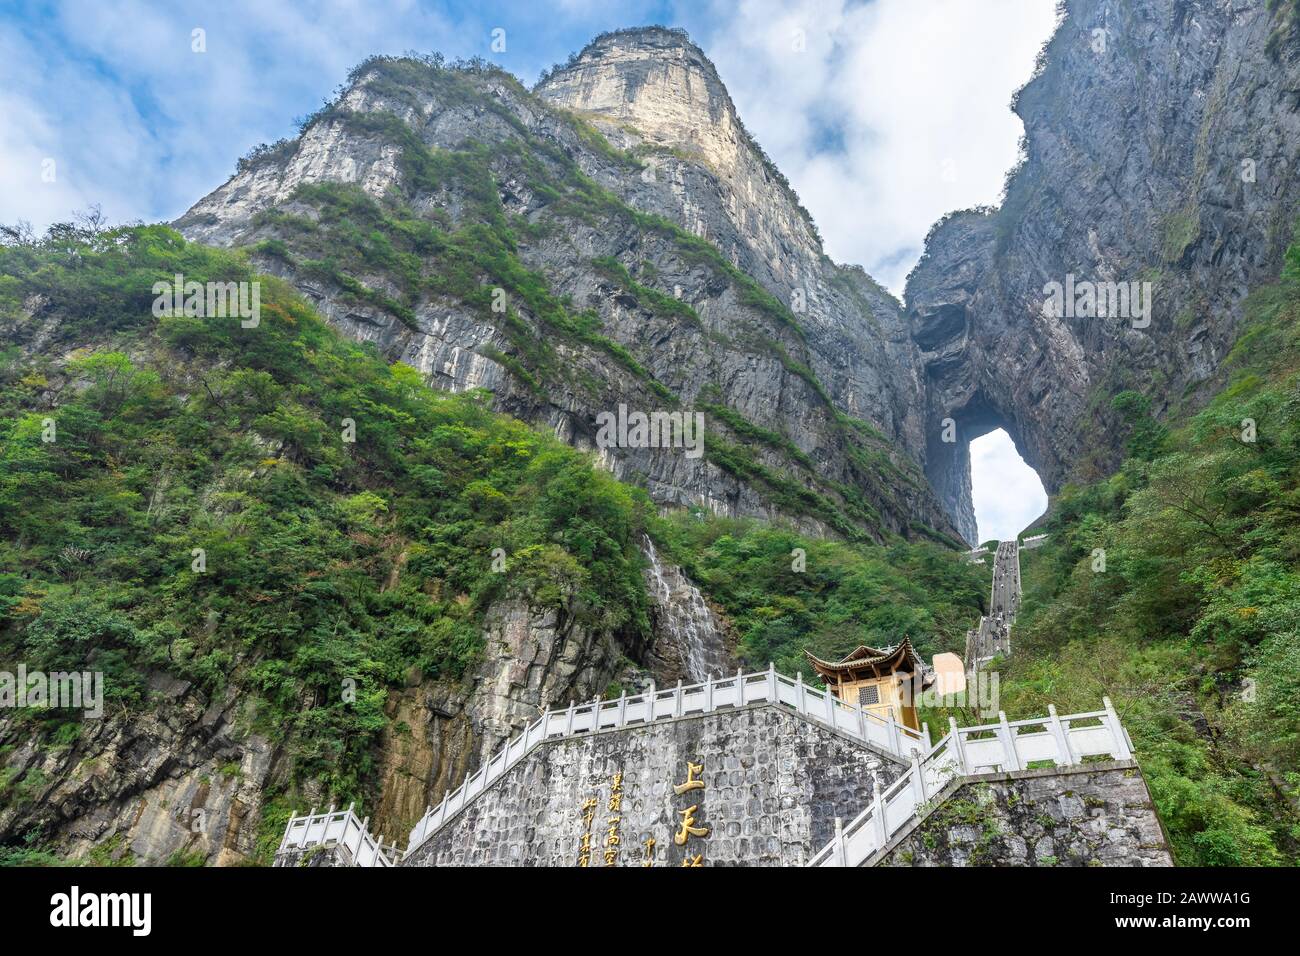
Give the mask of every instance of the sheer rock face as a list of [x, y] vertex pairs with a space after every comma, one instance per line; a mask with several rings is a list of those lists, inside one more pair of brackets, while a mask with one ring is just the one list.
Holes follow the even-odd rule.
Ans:
[[183, 681], [160, 672], [150, 675], [149, 688], [157, 707], [146, 713], [107, 712], [103, 719], [83, 721], [84, 732], [67, 747], [50, 748], [37, 745], [16, 717], [0, 717], [0, 749], [9, 744], [2, 769], [25, 782], [22, 797], [0, 808], [0, 839], [16, 843], [26, 834], [38, 832], [73, 858], [95, 853], [97, 863], [141, 861], [154, 864], [196, 857], [218, 865], [237, 864], [255, 854], [266, 788], [285, 769], [277, 746], [246, 728], [250, 716], [233, 687], [211, 699]]
[[714, 243], [738, 267], [791, 307], [801, 295], [805, 306], [798, 318], [810, 336], [812, 367], [842, 410], [876, 424], [918, 463], [925, 460], [922, 375], [900, 304], [858, 266], [838, 266], [825, 256], [816, 228], [779, 171], [747, 133], [713, 65], [698, 47], [671, 31], [648, 29], [617, 32], [591, 43], [572, 64], [545, 79], [534, 91], [547, 101], [566, 108], [593, 122], [616, 147], [634, 150], [648, 164], [636, 183], [619, 176], [602, 184], [627, 196], [633, 205], [669, 217], [689, 231]]
[[[598, 315], [601, 334], [628, 350], [649, 377], [640, 377], [602, 351], [567, 342], [555, 342], [565, 375], [535, 375], [539, 384], [524, 383], [509, 364], [523, 358], [502, 322], [453, 297], [423, 296], [413, 305], [414, 327], [283, 260], [257, 254], [258, 265], [295, 283], [335, 326], [424, 371], [438, 388], [491, 388], [497, 408], [544, 426], [578, 448], [594, 448], [597, 415], [623, 402], [636, 411], [662, 407], [662, 385], [687, 409], [702, 403], [725, 404], [752, 424], [788, 440], [797, 453], [734, 431], [710, 415], [709, 432], [747, 447], [759, 464], [832, 501], [831, 514], [793, 506], [764, 481], [703, 457], [630, 447], [602, 449], [601, 462], [618, 476], [644, 485], [660, 504], [703, 506], [719, 514], [791, 519], [807, 532], [846, 531], [834, 523], [845, 487], [865, 503], [849, 523], [870, 537], [936, 532], [955, 538], [956, 528], [924, 481], [923, 380], [899, 304], [856, 268], [839, 268], [825, 258], [812, 224], [776, 171], [742, 130], [725, 90], [704, 55], [678, 33], [648, 28], [593, 43], [574, 66], [549, 78], [533, 95], [494, 72], [450, 71], [456, 80], [400, 89], [376, 71], [364, 72], [342, 98], [339, 109], [357, 114], [395, 114], [427, 147], [447, 151], [483, 142], [491, 153], [491, 171], [505, 214], [551, 230], [520, 237], [518, 257], [559, 296]], [[381, 132], [367, 132], [334, 110], [311, 123], [298, 140], [240, 172], [184, 215], [176, 225], [190, 238], [234, 246], [278, 238], [294, 251], [297, 239], [277, 227], [267, 214], [318, 215], [297, 190], [317, 182], [351, 183], [377, 199], [394, 190], [415, 213], [459, 225], [469, 201], [455, 185], [434, 191], [412, 185], [403, 177], [400, 144]], [[565, 213], [543, 180], [561, 172], [556, 149], [623, 205], [592, 217]], [[593, 266], [593, 259], [616, 258], [642, 285], [689, 305], [700, 321], [663, 313]], [[377, 269], [353, 277], [391, 296], [400, 296], [395, 277]], [[680, 236], [705, 238], [723, 256], [713, 265], [684, 246]], [[789, 310], [793, 323], [755, 303], [751, 281]], [[648, 227], [634, 218], [648, 212], [677, 225], [679, 237]], [[551, 333], [518, 301], [519, 316], [544, 337]], [[865, 432], [844, 426], [843, 413], [869, 423]], [[604, 136], [583, 133], [589, 122]]]
[[[1149, 394], [1156, 415], [1190, 397], [1213, 375], [1236, 335], [1246, 292], [1276, 277], [1291, 232], [1300, 192], [1296, 174], [1300, 151], [1300, 74], [1295, 37], [1283, 31], [1275, 60], [1265, 48], [1283, 20], [1254, 0], [1154, 0], [1139, 4], [1069, 0], [1066, 18], [1044, 55], [1042, 69], [1018, 97], [1017, 111], [1025, 123], [1027, 158], [1011, 179], [1001, 210], [955, 214], [936, 228], [905, 293], [915, 338], [923, 351], [931, 419], [952, 416], [962, 428], [960, 446], [927, 461], [928, 476], [951, 510], [961, 507], [967, 441], [990, 428], [1004, 425], [1053, 493], [1071, 476], [1097, 477], [1119, 461], [1125, 436], [1109, 411], [1109, 397], [1128, 388]], [[1044, 314], [1045, 286], [1072, 276], [1079, 282], [1151, 282], [1153, 306], [1149, 328], [1135, 328], [1129, 317], [1060, 317]]]

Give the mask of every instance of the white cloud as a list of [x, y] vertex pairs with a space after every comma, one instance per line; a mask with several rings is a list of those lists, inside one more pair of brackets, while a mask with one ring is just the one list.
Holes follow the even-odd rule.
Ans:
[[974, 510], [976, 514], [980, 542], [992, 540], [1010, 540], [1046, 511], [1048, 502], [1047, 495], [1037, 474], [1021, 459], [1009, 435], [1001, 428], [970, 442]]
[[[40, 227], [98, 201], [110, 221], [171, 219], [220, 183], [233, 171], [235, 159], [258, 143], [294, 133], [293, 118], [316, 109], [351, 67], [371, 53], [445, 49], [453, 56], [476, 52], [487, 33], [457, 24], [411, 0], [323, 0], [301, 5], [234, 0], [219, 11], [200, 3], [160, 5], [134, 0], [71, 0], [38, 24], [0, 20], [0, 88], [5, 117], [0, 139], [0, 223], [26, 217]], [[58, 163], [60, 188], [37, 190], [27, 186], [33, 156], [53, 156]], [[205, 52], [192, 50], [192, 30], [205, 30]]]
[[[716, 28], [704, 40], [748, 127], [789, 178], [818, 223], [833, 259], [858, 263], [896, 292], [915, 261], [929, 226], [949, 210], [997, 202], [1006, 172], [1016, 161], [1022, 125], [1008, 108], [1012, 93], [1030, 77], [1036, 55], [1056, 24], [1054, 0], [874, 0], [866, 4], [834, 0], [746, 0], [737, 7], [715, 0]], [[791, 42], [795, 29], [805, 30], [807, 50], [796, 53]]]

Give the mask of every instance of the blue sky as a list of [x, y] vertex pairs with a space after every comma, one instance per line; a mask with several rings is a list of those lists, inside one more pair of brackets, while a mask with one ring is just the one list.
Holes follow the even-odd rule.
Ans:
[[1017, 537], [1024, 528], [1047, 509], [1048, 499], [1037, 473], [1021, 459], [1009, 435], [1001, 428], [971, 442], [972, 496], [977, 519], [979, 542], [1010, 540]]
[[[534, 0], [523, 2], [404, 0], [214, 0], [210, 2], [122, 0], [7, 0], [0, 9], [0, 222], [31, 221], [38, 229], [97, 202], [111, 221], [170, 220], [231, 175], [239, 155], [296, 131], [296, 120], [327, 100], [350, 68], [370, 53], [441, 52], [450, 58], [479, 55], [498, 62], [530, 85], [542, 69], [576, 51], [601, 30], [653, 22], [685, 27], [715, 63], [747, 127], [783, 170], [817, 221], [833, 259], [859, 264], [898, 293], [931, 224], [948, 210], [997, 201], [1005, 172], [1016, 161], [1021, 125], [1007, 107], [1055, 24], [1055, 0], [661, 0]], [[1005, 441], [989, 462], [1014, 466]], [[505, 51], [492, 51], [493, 29], [505, 30]], [[204, 52], [194, 51], [194, 30], [203, 30]]]

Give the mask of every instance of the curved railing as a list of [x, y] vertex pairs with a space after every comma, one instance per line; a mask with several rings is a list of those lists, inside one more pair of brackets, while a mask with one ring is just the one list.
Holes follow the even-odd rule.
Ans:
[[653, 685], [643, 694], [578, 705], [571, 703], [566, 710], [545, 712], [444, 799], [437, 807], [430, 807], [410, 834], [407, 851], [408, 856], [535, 747], [547, 740], [646, 723], [662, 719], [709, 713], [718, 709], [767, 702], [787, 706], [796, 713], [906, 760], [910, 752], [930, 750], [928, 727], [918, 732], [894, 720], [892, 714], [884, 719], [840, 700], [832, 694], [803, 684], [801, 674], [794, 681], [780, 674], [770, 665], [768, 670], [685, 686], [657, 690]]
[[882, 791], [877, 785], [872, 803], [808, 862], [809, 866], [859, 866], [869, 861], [954, 778], [981, 773], [1035, 769], [1033, 765], [1074, 766], [1088, 758], [1103, 757], [1125, 760], [1132, 758], [1132, 745], [1108, 697], [1103, 699], [1104, 710], [1060, 718], [1050, 705], [1048, 718], [1008, 722], [1001, 712], [998, 723], [959, 729], [951, 719], [950, 732], [922, 758], [914, 754], [910, 771]]

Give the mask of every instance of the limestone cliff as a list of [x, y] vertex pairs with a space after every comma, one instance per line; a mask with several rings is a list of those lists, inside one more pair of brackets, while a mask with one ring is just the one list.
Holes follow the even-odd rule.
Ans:
[[[1001, 208], [953, 214], [935, 227], [905, 295], [926, 372], [931, 440], [926, 474], [964, 529], [969, 488], [968, 439], [1004, 426], [1052, 493], [1073, 475], [1092, 479], [1106, 474], [1122, 455], [1125, 433], [1108, 406], [1111, 396], [1128, 388], [1147, 394], [1157, 415], [1194, 401], [1233, 342], [1247, 291], [1275, 277], [1294, 224], [1300, 191], [1296, 171], [1300, 153], [1300, 61], [1289, 7], [1256, 0], [1151, 0], [1141, 3], [1068, 0], [1062, 25], [1040, 58], [1039, 70], [1014, 102], [1025, 126], [1024, 163], [1010, 176]], [[1044, 307], [1046, 284], [1078, 282], [1151, 282], [1153, 306], [1149, 326], [1125, 316], [1061, 316]], [[942, 444], [937, 423], [953, 417], [962, 431], [958, 443]]]
[[[893, 534], [956, 537], [952, 526], [918, 470], [924, 447], [920, 366], [898, 305], [859, 270], [837, 268], [825, 258], [811, 222], [780, 176], [744, 132], [714, 69], [695, 46], [674, 30], [646, 29], [606, 36], [531, 93], [492, 68], [380, 59], [361, 66], [338, 101], [306, 124], [301, 136], [259, 156], [177, 222], [188, 238], [249, 247], [257, 263], [297, 284], [338, 327], [419, 368], [439, 388], [491, 388], [498, 408], [544, 426], [579, 448], [593, 448], [601, 411], [670, 408], [704, 411], [708, 436], [699, 458], [653, 448], [603, 447], [601, 459], [616, 475], [642, 484], [662, 504], [702, 506], [720, 514], [789, 518], [808, 530], [881, 540]], [[450, 239], [416, 239], [431, 225]]]
[[[842, 410], [877, 424], [918, 462], [924, 459], [924, 422], [919, 405], [925, 384], [918, 373], [917, 352], [898, 302], [857, 266], [838, 266], [825, 255], [814, 223], [774, 164], [747, 133], [716, 70], [700, 49], [675, 32], [651, 29], [620, 31], [596, 39], [570, 64], [546, 77], [535, 90], [545, 100], [565, 107], [592, 121], [616, 146], [631, 151], [646, 163], [640, 179], [651, 181], [628, 195], [634, 205], [666, 216], [717, 245], [734, 264], [786, 303], [802, 296], [806, 307], [798, 316], [809, 336], [812, 367]], [[604, 184], [619, 190], [618, 178]]]

